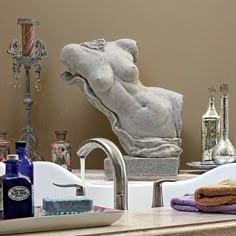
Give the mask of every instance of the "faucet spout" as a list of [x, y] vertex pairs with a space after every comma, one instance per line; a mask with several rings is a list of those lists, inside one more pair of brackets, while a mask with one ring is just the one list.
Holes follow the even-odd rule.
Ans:
[[77, 155], [81, 158], [86, 158], [89, 153], [95, 149], [98, 148], [102, 149], [110, 159], [111, 161], [112, 168], [113, 172], [114, 190], [114, 208], [116, 209], [127, 210], [128, 208], [128, 182], [126, 173], [126, 169], [122, 154], [115, 144], [108, 140], [103, 138], [93, 138], [95, 139], [90, 139], [86, 141], [80, 146], [78, 152], [77, 150]]

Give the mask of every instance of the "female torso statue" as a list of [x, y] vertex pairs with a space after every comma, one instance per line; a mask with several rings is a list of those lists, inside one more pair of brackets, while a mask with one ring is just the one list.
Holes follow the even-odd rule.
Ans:
[[81, 83], [83, 80], [83, 90], [90, 100], [96, 107], [107, 115], [112, 125], [113, 130], [116, 134], [125, 150], [129, 155], [147, 157], [170, 157], [177, 156], [181, 153], [180, 144], [180, 134], [182, 126], [181, 116], [182, 104], [182, 95], [165, 89], [153, 87], [146, 87], [142, 85], [139, 79], [139, 71], [135, 64], [138, 54], [138, 49], [135, 41], [128, 39], [123, 39], [112, 42], [105, 42], [105, 40], [97, 40], [80, 44], [69, 44], [64, 47], [61, 54], [61, 61], [68, 66], [70, 72], [65, 72], [60, 77], [70, 83]]

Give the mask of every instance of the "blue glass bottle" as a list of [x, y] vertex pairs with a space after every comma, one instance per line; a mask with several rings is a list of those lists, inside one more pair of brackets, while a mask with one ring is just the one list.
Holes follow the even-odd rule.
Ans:
[[18, 141], [15, 143], [16, 153], [19, 157], [20, 162], [20, 166], [19, 170], [20, 174], [21, 174], [29, 178], [31, 182], [32, 186], [32, 203], [33, 205], [32, 210], [32, 214], [34, 214], [34, 172], [33, 163], [28, 157], [27, 159], [26, 152], [26, 142], [24, 141]]
[[8, 155], [6, 163], [6, 173], [3, 179], [3, 203], [4, 219], [10, 219], [28, 217], [33, 217], [32, 206], [33, 208], [32, 199], [32, 187], [29, 178], [24, 176], [20, 174], [19, 169], [20, 162], [19, 161], [18, 155]]
[[25, 176], [27, 176], [30, 180], [33, 186], [34, 182], [34, 178], [33, 180], [34, 174], [33, 167], [33, 163], [28, 157], [27, 159], [26, 152], [26, 142], [24, 141], [18, 141], [15, 143], [16, 153], [19, 157], [20, 163], [20, 173]]

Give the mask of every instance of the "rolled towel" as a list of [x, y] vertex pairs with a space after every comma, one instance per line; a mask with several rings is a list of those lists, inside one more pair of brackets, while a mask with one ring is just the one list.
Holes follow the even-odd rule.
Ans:
[[172, 199], [171, 200], [170, 204], [172, 208], [179, 211], [194, 212], [198, 212], [199, 210], [196, 206], [193, 195], [185, 195], [187, 196], [180, 197], [176, 197]]
[[202, 187], [199, 188], [195, 191], [194, 196], [196, 203], [203, 206], [215, 206], [229, 204], [235, 204], [236, 202], [236, 186], [232, 186], [224, 182], [219, 184]]
[[43, 209], [45, 213], [45, 215], [50, 215], [69, 214], [75, 214], [87, 212], [92, 211], [93, 205], [93, 201], [84, 196], [73, 196], [69, 197], [64, 197], [48, 198], [50, 197], [43, 198]]

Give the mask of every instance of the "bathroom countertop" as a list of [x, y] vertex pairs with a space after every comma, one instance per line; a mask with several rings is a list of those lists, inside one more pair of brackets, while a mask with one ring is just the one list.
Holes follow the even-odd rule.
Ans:
[[[204, 172], [197, 170], [180, 170], [180, 173], [176, 176], [145, 176], [147, 177], [138, 176], [128, 177], [128, 179], [132, 181], [133, 180], [138, 181], [136, 180], [145, 181], [153, 181], [166, 178], [168, 179], [172, 178], [173, 179], [177, 178], [177, 179], [181, 180], [193, 178]], [[112, 180], [106, 176], [105, 175], [103, 170], [86, 170], [85, 177], [88, 180]], [[80, 171], [79, 169], [75, 169], [71, 172], [80, 177]]]
[[141, 236], [148, 235], [152, 236], [156, 235], [161, 236], [169, 236], [173, 235], [178, 236], [186, 236], [191, 234], [191, 236], [206, 236], [210, 235], [219, 236], [225, 235], [230, 236], [234, 236], [236, 229], [236, 215], [216, 214], [181, 212], [165, 207], [160, 208], [156, 208], [144, 210], [130, 210], [126, 211], [119, 221], [118, 221], [111, 226], [79, 229], [44, 232], [24, 234], [19, 234], [19, 236], [33, 236], [37, 235], [44, 236], [53, 236], [51, 235], [60, 236], [67, 236], [109, 235], [114, 235]]

